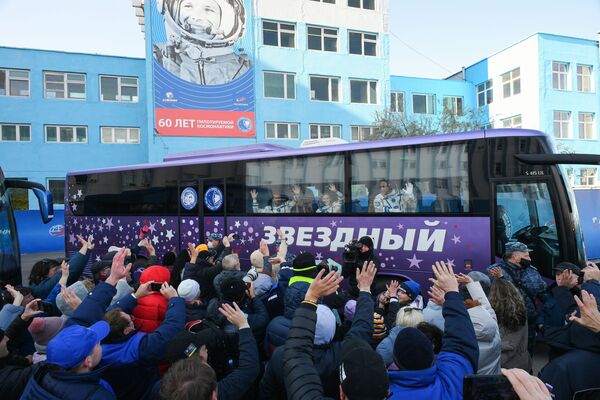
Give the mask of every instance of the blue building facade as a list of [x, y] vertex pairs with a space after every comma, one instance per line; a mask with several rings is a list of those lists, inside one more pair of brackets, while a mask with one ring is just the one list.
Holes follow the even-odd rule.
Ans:
[[[377, 9], [355, 9], [346, 5], [309, 1], [301, 13], [297, 13], [302, 1], [294, 0], [291, 9], [282, 10], [271, 0], [262, 0], [252, 14], [256, 97], [256, 138], [176, 137], [157, 136], [154, 130], [151, 70], [148, 60], [98, 55], [0, 47], [0, 163], [7, 176], [41, 182], [51, 189], [60, 209], [66, 171], [158, 161], [171, 154], [196, 150], [268, 142], [298, 147], [303, 140], [333, 137], [349, 141], [366, 140], [374, 131], [375, 113], [387, 109], [412, 117], [436, 119], [446, 106], [459, 115], [474, 109], [483, 127], [519, 127], [543, 130], [554, 136], [559, 152], [600, 153], [600, 128], [596, 119], [600, 114], [599, 78], [600, 54], [597, 41], [544, 34], [535, 34], [445, 79], [390, 76], [388, 38], [385, 28], [387, 15], [386, 2], [376, 2]], [[275, 46], [265, 42], [264, 22], [293, 25], [293, 46]], [[574, 186], [598, 186], [597, 167], [574, 166], [567, 168]], [[326, 101], [314, 99], [314, 78], [336, 79], [336, 97]], [[335, 41], [335, 51], [318, 50], [310, 40], [320, 28]], [[367, 54], [359, 55], [350, 43], [351, 34], [372, 46], [360, 48]], [[23, 207], [38, 208], [31, 196]], [[356, 86], [365, 84], [368, 90], [356, 92]], [[291, 14], [303, 16], [293, 20]]]
[[[147, 158], [148, 134], [146, 126], [147, 117], [145, 96], [141, 95], [145, 89], [144, 59], [129, 58], [27, 49], [0, 47], [0, 163], [7, 177], [22, 178], [43, 183], [53, 192], [57, 208], [62, 208], [65, 176], [68, 170], [82, 169], [145, 162]], [[28, 202], [30, 207], [37, 208], [32, 194]]]

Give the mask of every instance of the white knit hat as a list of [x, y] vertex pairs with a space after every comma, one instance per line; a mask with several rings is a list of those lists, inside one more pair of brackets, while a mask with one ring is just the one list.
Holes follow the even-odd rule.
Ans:
[[178, 295], [186, 301], [192, 301], [198, 298], [200, 291], [200, 287], [197, 281], [190, 279], [186, 279], [181, 282], [178, 287]]

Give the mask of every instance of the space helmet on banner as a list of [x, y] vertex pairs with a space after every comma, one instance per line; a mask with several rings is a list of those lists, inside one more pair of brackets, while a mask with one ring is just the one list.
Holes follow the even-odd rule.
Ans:
[[244, 34], [246, 17], [243, 0], [156, 0], [158, 9], [164, 17], [168, 37], [171, 42], [184, 41], [203, 48], [221, 48], [233, 46]]

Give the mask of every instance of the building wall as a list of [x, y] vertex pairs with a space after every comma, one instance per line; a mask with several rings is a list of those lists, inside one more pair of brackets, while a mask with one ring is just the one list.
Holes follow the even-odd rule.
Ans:
[[[389, 74], [389, 40], [387, 32], [388, 0], [376, 0], [376, 10], [368, 10], [349, 7], [345, 1], [339, 1], [335, 4], [301, 0], [286, 1], [286, 6], [282, 8], [280, 0], [254, 0], [251, 21], [253, 25], [255, 62], [256, 118], [256, 137], [251, 139], [230, 138], [154, 137], [151, 141], [156, 145], [149, 148], [149, 161], [160, 161], [168, 154], [200, 149], [243, 145], [262, 142], [271, 142], [296, 147], [303, 141], [310, 138], [310, 124], [340, 125], [342, 139], [351, 141], [351, 126], [372, 125], [376, 111], [381, 110], [388, 106], [390, 89]], [[295, 99], [282, 99], [266, 98], [264, 94], [264, 71], [295, 73]], [[295, 48], [277, 47], [263, 44], [262, 24], [264, 20], [295, 23]], [[338, 102], [310, 101], [310, 75], [334, 76], [340, 79], [340, 98]], [[338, 29], [338, 49], [336, 53], [307, 49], [307, 25]], [[378, 34], [377, 56], [362, 56], [349, 54], [348, 30]], [[377, 82], [377, 104], [358, 104], [350, 102], [350, 79], [373, 80]], [[300, 139], [266, 139], [266, 122], [299, 123]], [[147, 46], [147, 54], [152, 49]]]
[[[0, 124], [25, 124], [31, 126], [31, 142], [0, 141], [0, 162], [6, 176], [24, 178], [47, 185], [47, 178], [65, 179], [66, 171], [144, 162], [148, 160], [144, 146], [149, 139], [145, 125], [146, 115], [144, 59], [139, 59], [72, 53], [0, 47], [0, 68], [29, 70], [30, 92], [28, 97], [0, 96]], [[83, 73], [86, 77], [86, 100], [69, 100], [45, 98], [44, 87], [44, 71]], [[99, 75], [138, 77], [139, 102], [135, 103], [107, 102], [100, 101]], [[45, 137], [45, 125], [70, 125], [87, 126], [87, 143], [47, 143]], [[140, 144], [101, 144], [100, 126], [140, 128]], [[30, 207], [37, 208], [33, 195], [29, 196]]]
[[[600, 114], [600, 98], [598, 91], [600, 80], [598, 73], [600, 66], [598, 42], [594, 41], [547, 34], [539, 34], [539, 63], [542, 80], [540, 87], [540, 129], [553, 135], [559, 151], [600, 154], [600, 130], [597, 119]], [[558, 90], [553, 87], [552, 65], [553, 61], [565, 63], [569, 65], [567, 78], [568, 82], [566, 90]], [[587, 65], [592, 66], [592, 92], [586, 93], [577, 91], [577, 65]], [[554, 111], [566, 111], [570, 113], [570, 119], [568, 138], [557, 138], [554, 126]], [[578, 117], [580, 112], [593, 113], [594, 117], [593, 128], [593, 136], [589, 139], [581, 138]], [[581, 169], [596, 169], [596, 184], [598, 184], [598, 168], [590, 166], [569, 166], [567, 170], [572, 171], [571, 181], [576, 185], [581, 185]]]

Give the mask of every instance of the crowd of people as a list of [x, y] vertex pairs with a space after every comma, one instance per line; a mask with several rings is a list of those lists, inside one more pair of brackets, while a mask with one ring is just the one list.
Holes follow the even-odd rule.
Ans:
[[[82, 248], [68, 260], [41, 260], [33, 266], [27, 287], [3, 286], [0, 319], [0, 398], [5, 399], [307, 399], [372, 400], [393, 399], [462, 399], [467, 385], [475, 388], [478, 377], [503, 376], [520, 399], [545, 399], [600, 398], [600, 372], [593, 366], [600, 361], [600, 313], [595, 299], [600, 295], [600, 269], [592, 263], [582, 267], [564, 262], [554, 266], [555, 280], [549, 287], [531, 263], [527, 246], [518, 242], [507, 242], [503, 260], [482, 272], [458, 273], [441, 261], [432, 266], [431, 286], [425, 291], [415, 280], [390, 280], [380, 290], [375, 278], [380, 264], [369, 236], [356, 241], [357, 258], [346, 259], [341, 272], [331, 268], [309, 253], [289, 254], [284, 233], [278, 231], [280, 245], [270, 250], [264, 241], [251, 255], [249, 265], [243, 265], [236, 252], [234, 236], [211, 235], [206, 244], [192, 245], [178, 253], [168, 252], [159, 261], [151, 241], [146, 238], [130, 248], [112, 248], [89, 268], [88, 262], [94, 242], [78, 236]], [[536, 378], [533, 374], [531, 356], [536, 340], [542, 337], [550, 348], [549, 361]], [[494, 398], [494, 386], [486, 386], [486, 398]]]

